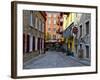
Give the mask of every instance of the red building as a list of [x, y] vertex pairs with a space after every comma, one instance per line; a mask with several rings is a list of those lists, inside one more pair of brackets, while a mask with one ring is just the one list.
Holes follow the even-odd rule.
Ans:
[[46, 33], [45, 31], [46, 35], [46, 42], [53, 42], [58, 41], [61, 37], [61, 33], [60, 35], [57, 31], [62, 29], [64, 27], [61, 26], [60, 19], [61, 15], [60, 17], [60, 13], [54, 12], [46, 12], [47, 16], [46, 17], [46, 29], [45, 27]]

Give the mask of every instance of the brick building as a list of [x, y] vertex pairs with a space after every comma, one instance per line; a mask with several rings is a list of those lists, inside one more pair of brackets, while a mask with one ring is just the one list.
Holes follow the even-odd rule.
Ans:
[[24, 56], [23, 61], [25, 62], [34, 57], [39, 55], [40, 54], [44, 53], [44, 32], [46, 17], [44, 16], [46, 16], [45, 12], [35, 11], [27, 10], [23, 10], [23, 58]]
[[48, 41], [52, 41], [56, 42], [57, 40], [61, 38], [61, 36], [58, 32], [57, 34], [57, 30], [61, 29], [60, 28], [60, 21], [57, 19], [60, 19], [60, 13], [54, 12], [46, 12], [47, 16], [46, 17], [46, 29], [45, 27], [46, 31], [46, 38], [45, 36], [47, 42]]

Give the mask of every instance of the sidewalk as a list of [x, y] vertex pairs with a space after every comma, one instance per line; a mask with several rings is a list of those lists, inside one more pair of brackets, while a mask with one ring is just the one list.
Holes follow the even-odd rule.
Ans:
[[42, 58], [48, 54], [48, 50], [46, 53], [42, 54], [41, 54], [38, 56], [31, 59], [23, 64], [25, 67], [25, 65], [29, 65], [33, 63], [31, 62], [38, 60]]
[[34, 61], [39, 59], [45, 56], [47, 54], [40, 54], [40, 55], [36, 57], [31, 59], [31, 60], [28, 61], [23, 64], [25, 66], [26, 65], [30, 65], [32, 63], [33, 59]]
[[85, 59], [81, 59], [74, 57], [70, 56], [70, 58], [74, 59], [74, 60], [87, 66], [90, 66], [90, 61], [89, 61]]
[[71, 56], [66, 56], [66, 54], [61, 52], [59, 52], [60, 55], [66, 59], [68, 58], [66, 57], [69, 57], [74, 60], [78, 62], [87, 66], [90, 66], [91, 62], [90, 61], [85, 59], [81, 59]]

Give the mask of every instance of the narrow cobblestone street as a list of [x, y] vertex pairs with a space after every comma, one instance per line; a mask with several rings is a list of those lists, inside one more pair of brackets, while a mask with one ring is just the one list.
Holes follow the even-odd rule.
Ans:
[[38, 68], [36, 69], [40, 68], [38, 69], [43, 68], [51, 68], [64, 67], [71, 67], [80, 66], [84, 66], [84, 64], [80, 63], [77, 61], [76, 61], [69, 56], [64, 56], [64, 54], [60, 52], [52, 51], [47, 51], [45, 55], [44, 53], [44, 56], [40, 57], [39, 58], [35, 60], [33, 59], [28, 62], [29, 63], [24, 64], [24, 69], [34, 69]]

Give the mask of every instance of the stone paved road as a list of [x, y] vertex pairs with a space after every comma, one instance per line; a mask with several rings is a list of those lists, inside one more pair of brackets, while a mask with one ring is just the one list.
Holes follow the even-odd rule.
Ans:
[[84, 65], [76, 61], [70, 57], [68, 56], [64, 56], [63, 53], [59, 52], [52, 51], [54, 52], [48, 51], [50, 52], [46, 52], [45, 56], [42, 57], [36, 60], [34, 60], [34, 59], [29, 62], [27, 62], [29, 63], [24, 65], [24, 69], [35, 69], [38, 68], [36, 69], [40, 68], [38, 69], [43, 68], [52, 68], [63, 67], [67, 67], [80, 66], [84, 66]]

